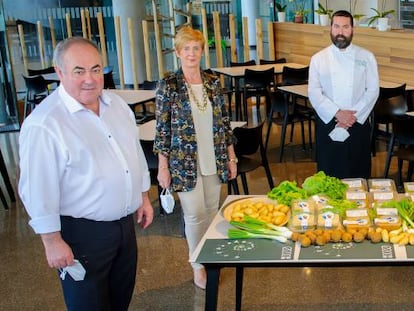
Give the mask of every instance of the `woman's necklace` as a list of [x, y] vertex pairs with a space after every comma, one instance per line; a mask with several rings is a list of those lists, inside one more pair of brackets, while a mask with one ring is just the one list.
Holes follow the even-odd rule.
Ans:
[[208, 99], [206, 90], [203, 84], [202, 85], [202, 94], [203, 100], [201, 104], [195, 95], [190, 83], [189, 84], [186, 80], [186, 84], [189, 91], [189, 93], [196, 105], [199, 111], [204, 113], [207, 109]]

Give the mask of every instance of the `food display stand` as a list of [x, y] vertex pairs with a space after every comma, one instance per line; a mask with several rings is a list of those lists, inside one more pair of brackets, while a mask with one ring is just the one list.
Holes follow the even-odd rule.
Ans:
[[403, 246], [387, 243], [372, 243], [367, 240], [360, 243], [351, 242], [347, 243], [343, 242], [329, 243], [323, 246], [312, 246], [304, 248], [297, 242], [289, 241], [285, 243], [264, 239], [228, 239], [227, 234], [228, 229], [232, 227], [223, 216], [222, 210], [231, 202], [248, 196], [229, 195], [226, 199], [221, 209], [214, 219], [200, 243], [192, 255], [189, 261], [200, 263], [205, 266], [207, 274], [207, 281], [205, 297], [205, 310], [216, 310], [218, 295], [220, 270], [225, 267], [231, 267], [236, 268], [236, 310], [241, 310], [243, 279], [244, 268], [255, 267], [336, 267], [363, 266], [395, 266], [414, 265], [414, 246]]

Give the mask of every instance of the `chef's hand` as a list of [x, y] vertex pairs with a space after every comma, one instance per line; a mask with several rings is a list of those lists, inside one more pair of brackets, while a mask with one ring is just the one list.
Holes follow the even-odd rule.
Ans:
[[352, 110], [338, 110], [336, 114], [335, 115], [336, 122], [338, 127], [342, 127], [346, 129], [347, 129], [351, 127], [355, 124], [356, 120], [356, 116], [355, 115], [356, 111]]

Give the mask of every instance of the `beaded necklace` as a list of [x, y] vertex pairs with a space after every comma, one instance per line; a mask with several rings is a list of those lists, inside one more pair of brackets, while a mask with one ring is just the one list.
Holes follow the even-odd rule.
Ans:
[[191, 86], [191, 84], [186, 82], [187, 89], [189, 90], [189, 93], [196, 105], [199, 111], [204, 113], [207, 109], [208, 99], [206, 90], [204, 85], [202, 85], [202, 91], [203, 101], [201, 104], [195, 95]]

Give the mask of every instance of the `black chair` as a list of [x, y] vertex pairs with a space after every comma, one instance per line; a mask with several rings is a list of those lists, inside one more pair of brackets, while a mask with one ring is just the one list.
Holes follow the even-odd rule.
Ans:
[[[278, 58], [280, 59], [272, 60], [260, 59], [259, 62], [260, 65], [275, 64], [280, 64], [285, 63], [287, 62], [286, 58]], [[282, 74], [275, 74], [275, 85], [281, 85], [281, 80]]]
[[265, 110], [267, 115], [270, 109], [269, 89], [274, 86], [274, 69], [273, 67], [267, 70], [260, 71], [245, 69], [243, 91], [243, 111], [245, 121], [248, 121], [248, 105], [247, 103], [248, 99], [252, 97], [255, 98], [256, 106], [257, 122], [261, 122], [261, 115], [260, 110], [261, 98], [264, 97], [266, 98]]
[[[302, 143], [303, 149], [306, 149], [305, 138], [304, 122], [308, 122], [308, 132], [310, 149], [312, 146], [312, 122], [314, 118], [314, 113], [312, 107], [309, 106], [306, 98], [302, 98], [298, 96], [288, 95], [280, 90], [276, 90], [270, 93], [271, 99], [271, 107], [268, 116], [268, 124], [265, 145], [266, 150], [267, 150], [272, 124], [274, 123], [281, 126], [281, 134], [280, 143], [279, 162], [283, 160], [284, 146], [285, 146], [287, 126], [291, 124], [291, 129], [290, 142], [292, 142], [295, 122], [301, 124]], [[308, 73], [309, 67], [306, 67], [298, 69], [284, 66], [282, 80], [282, 85], [294, 85], [307, 84], [308, 80]]]
[[[389, 141], [391, 135], [390, 130], [390, 126], [392, 121], [392, 117], [395, 109], [401, 109], [401, 107], [393, 107], [393, 105], [398, 105], [402, 103], [401, 100], [395, 101], [397, 100], [388, 101], [387, 99], [399, 96], [406, 97], [406, 84], [401, 85], [393, 88], [388, 88], [380, 87], [379, 96], [372, 111], [370, 116], [371, 126], [371, 148], [372, 156], [376, 156], [376, 140], [381, 139], [387, 141]], [[385, 130], [381, 130], [380, 127], [381, 124], [385, 126]], [[403, 106], [407, 107], [407, 103], [403, 104]]]
[[[158, 190], [158, 197], [160, 196], [162, 189], [159, 185], [157, 178], [158, 172], [158, 157], [154, 154], [153, 149], [154, 141], [144, 140], [140, 140], [141, 145], [143, 149], [147, 161], [149, 172], [150, 172], [151, 182], [152, 185], [156, 185]], [[164, 214], [164, 211], [161, 205], [161, 202], [159, 198], [159, 200], [160, 214]]]
[[[137, 124], [141, 124], [149, 121], [155, 119], [155, 113], [148, 110], [147, 104], [154, 101], [147, 101], [149, 102], [144, 102], [134, 106], [134, 112], [136, 119]], [[140, 83], [139, 88], [145, 90], [155, 90], [157, 85], [157, 81], [150, 81], [146, 80], [141, 84]], [[142, 107], [140, 111], [135, 111], [135, 108], [138, 106]]]
[[[232, 115], [231, 102], [232, 94], [234, 93], [237, 98], [240, 99], [241, 93], [239, 88], [240, 84], [242, 84], [243, 79], [236, 79], [236, 81], [231, 80], [231, 84], [230, 87], [226, 88], [226, 94], [228, 94], [229, 100], [229, 107], [230, 115]], [[245, 62], [234, 62], [230, 61], [230, 67], [255, 66], [256, 64], [255, 60], [252, 59]], [[241, 108], [242, 103], [236, 99], [235, 102], [236, 102], [235, 113], [235, 119], [237, 120], [241, 120], [243, 119], [242, 112], [242, 106]], [[236, 83], [237, 83], [238, 82], [237, 88], [235, 84]], [[237, 104], [240, 103], [240, 105]]]
[[[10, 198], [11, 202], [16, 202], [16, 198], [14, 192], [10, 179], [7, 169], [2, 152], [0, 151], [0, 169], [3, 180]], [[5, 209], [8, 209], [8, 206], [6, 198], [1, 188], [0, 189], [0, 199], [2, 202]]]
[[26, 117], [30, 111], [31, 112], [49, 93], [48, 85], [46, 80], [40, 75], [36, 76], [27, 76], [23, 75], [26, 87], [26, 94], [24, 108], [24, 114], [23, 118], [27, 118]]
[[[274, 188], [274, 185], [265, 150], [263, 143], [262, 131], [264, 122], [261, 123], [253, 127], [236, 127], [233, 131], [237, 141], [234, 145], [235, 153], [238, 159], [237, 169], [242, 181], [243, 189], [245, 194], [249, 194], [246, 173], [250, 172], [262, 166], [264, 168], [270, 189]], [[232, 191], [232, 188], [235, 194], [239, 194], [239, 190], [237, 180], [237, 179], [230, 180], [228, 184], [228, 191], [230, 195]]]
[[[41, 69], [28, 69], [28, 75], [31, 76], [35, 76], [39, 75], [50, 74], [55, 73], [55, 68], [52, 66], [49, 67]], [[46, 82], [48, 86], [52, 86], [53, 88], [53, 84], [57, 84], [54, 86], [56, 87], [59, 85], [60, 81], [59, 79], [45, 79], [45, 83]]]
[[103, 68], [104, 80], [104, 89], [116, 89], [115, 83], [113, 77], [113, 71], [112, 67], [108, 66], [107, 66]]
[[390, 138], [387, 155], [385, 166], [384, 177], [387, 177], [391, 159], [393, 155], [398, 158], [398, 169], [397, 186], [401, 187], [403, 182], [402, 179], [402, 171], [403, 161], [408, 161], [409, 165], [407, 175], [407, 180], [411, 181], [414, 159], [414, 117], [403, 114], [404, 115], [394, 115], [391, 117], [392, 121], [392, 134]]

